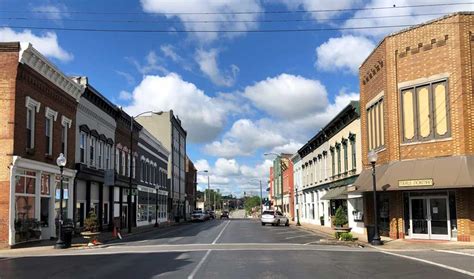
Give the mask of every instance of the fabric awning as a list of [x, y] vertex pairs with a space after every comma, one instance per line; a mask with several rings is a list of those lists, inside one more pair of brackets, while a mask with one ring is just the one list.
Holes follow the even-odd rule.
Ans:
[[[474, 156], [452, 156], [448, 157], [443, 157], [394, 162], [376, 167], [376, 179], [377, 191], [412, 190], [441, 189], [474, 187]], [[372, 191], [372, 169], [367, 169], [362, 172], [354, 183], [355, 187], [354, 192], [363, 192]], [[428, 179], [433, 181], [432, 185], [426, 186], [421, 186], [417, 185], [411, 186], [399, 186], [399, 181], [412, 181], [425, 180]]]
[[320, 198], [323, 200], [332, 200], [343, 199], [347, 199], [347, 186], [340, 186], [342, 187], [332, 188], [328, 189], [328, 191], [325, 195]]

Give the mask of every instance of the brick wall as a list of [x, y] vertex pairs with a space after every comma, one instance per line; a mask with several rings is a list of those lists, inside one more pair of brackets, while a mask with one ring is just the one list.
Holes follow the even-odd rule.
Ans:
[[18, 59], [19, 44], [2, 44], [0, 47], [0, 134], [0, 247], [4, 247], [8, 246], [8, 230], [9, 218], [10, 196], [10, 170], [8, 167], [12, 162], [14, 136], [15, 94]]

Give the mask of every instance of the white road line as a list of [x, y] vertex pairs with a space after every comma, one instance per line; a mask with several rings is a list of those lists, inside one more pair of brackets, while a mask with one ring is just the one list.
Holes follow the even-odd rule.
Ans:
[[224, 227], [216, 238], [212, 243], [212, 244], [216, 244], [216, 243], [221, 236], [228, 225], [229, 225], [230, 221], [227, 221], [226, 225]]
[[293, 239], [298, 238], [309, 237], [314, 235], [308, 234], [307, 235], [303, 235], [288, 237], [285, 238], [285, 240]]
[[463, 252], [458, 251], [442, 250], [433, 250], [437, 252], [448, 253], [462, 255], [467, 256], [474, 257], [474, 254], [471, 254]]
[[410, 256], [398, 254], [381, 250], [378, 250], [382, 253], [390, 255], [404, 258], [429, 264], [433, 265], [446, 269], [474, 277], [474, 272], [472, 272], [465, 270], [446, 265], [434, 262], [427, 260], [422, 259]]
[[194, 269], [190, 275], [189, 274], [188, 279], [193, 279], [195, 275], [199, 270], [202, 265], [209, 255], [211, 251], [212, 250], [207, 250], [206, 254], [205, 255]]
[[280, 232], [276, 233], [277, 235], [284, 234], [289, 234], [298, 233], [302, 233], [299, 231], [283, 231], [285, 232]]

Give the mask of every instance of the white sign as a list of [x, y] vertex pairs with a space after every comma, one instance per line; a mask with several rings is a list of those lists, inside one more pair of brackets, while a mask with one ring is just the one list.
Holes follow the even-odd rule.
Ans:
[[422, 186], [433, 186], [434, 182], [433, 183], [433, 179], [419, 179], [415, 180], [399, 180], [398, 186], [401, 187], [405, 187]]

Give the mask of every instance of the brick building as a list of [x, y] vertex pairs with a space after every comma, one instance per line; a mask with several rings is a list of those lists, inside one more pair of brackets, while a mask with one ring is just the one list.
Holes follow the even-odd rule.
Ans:
[[390, 35], [384, 38], [360, 67], [360, 93], [363, 171], [356, 182], [355, 192], [363, 192], [365, 199], [365, 224], [373, 224], [373, 214], [371, 190], [372, 182], [368, 151], [373, 150], [377, 151], [376, 174], [380, 232], [393, 238], [442, 239], [464, 241], [474, 241], [474, 109], [473, 85], [474, 13], [458, 12]]
[[19, 43], [0, 43], [0, 93], [1, 97], [0, 106], [0, 165], [3, 166], [0, 171], [0, 246], [13, 245], [31, 240], [55, 238], [59, 208], [60, 172], [55, 160], [61, 152], [66, 154], [68, 160], [64, 170], [64, 219], [73, 218], [72, 189], [76, 172], [74, 168], [75, 144], [75, 135], [74, 122], [77, 106], [84, 88], [67, 77], [55, 66], [29, 44]]
[[185, 191], [186, 195], [186, 215], [189, 216], [196, 207], [196, 203], [197, 181], [197, 170], [195, 166], [188, 156], [186, 156], [186, 187]]

